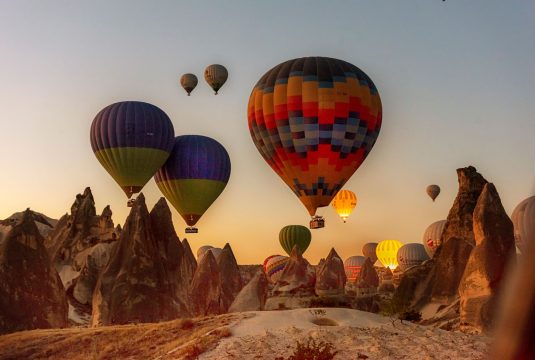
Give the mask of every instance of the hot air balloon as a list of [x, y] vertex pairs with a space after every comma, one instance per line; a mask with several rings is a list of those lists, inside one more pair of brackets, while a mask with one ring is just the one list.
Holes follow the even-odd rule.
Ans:
[[214, 64], [207, 67], [204, 72], [204, 76], [206, 81], [209, 85], [215, 92], [215, 95], [217, 95], [219, 89], [223, 86], [226, 81], [228, 77], [228, 73], [227, 69], [223, 66], [218, 64]]
[[535, 241], [535, 195], [526, 199], [516, 206], [511, 217], [514, 227], [515, 244], [522, 253], [525, 248], [525, 246], [528, 241]]
[[376, 253], [378, 258], [382, 265], [391, 269], [391, 270], [395, 269], [398, 265], [397, 258], [397, 251], [404, 245], [400, 241], [394, 240], [384, 240], [379, 242], [376, 249]]
[[188, 96], [190, 96], [191, 92], [194, 90], [198, 83], [198, 80], [195, 74], [187, 73], [181, 76], [180, 81], [181, 86], [184, 88], [187, 93]]
[[340, 190], [336, 195], [332, 201], [331, 204], [343, 221], [345, 223], [348, 217], [355, 207], [357, 203], [357, 198], [354, 192], [347, 190]]
[[427, 260], [430, 260], [428, 255], [423, 244], [417, 243], [410, 243], [404, 245], [398, 250], [397, 255], [397, 260], [400, 268], [403, 272], [414, 266], [418, 265]]
[[250, 96], [248, 106], [248, 125], [254, 143], [265, 160], [301, 201], [312, 217], [311, 228], [324, 227], [323, 218], [315, 215], [317, 208], [329, 205], [338, 192], [362, 163], [372, 148], [378, 136], [382, 119], [382, 108], [378, 91], [369, 77], [354, 65], [341, 60], [322, 57], [307, 57], [286, 61], [271, 69], [257, 82]]
[[263, 264], [263, 268], [267, 278], [272, 283], [276, 283], [280, 277], [286, 265], [289, 260], [289, 257], [278, 255], [274, 255], [267, 257]]
[[193, 227], [204, 213], [223, 191], [230, 177], [231, 165], [229, 156], [224, 147], [214, 139], [205, 136], [195, 135], [176, 136], [173, 149], [170, 157], [160, 170], [155, 174], [155, 180], [158, 187], [163, 194], [171, 203], [187, 223], [186, 233], [197, 233], [197, 228]]
[[311, 241], [311, 234], [309, 229], [304, 226], [300, 225], [289, 225], [282, 228], [279, 233], [279, 240], [282, 247], [289, 256], [292, 250], [296, 244], [300, 250], [302, 254], [306, 251]]
[[423, 238], [423, 244], [427, 253], [429, 257], [433, 257], [438, 247], [441, 243], [441, 237], [445, 227], [446, 220], [442, 220], [435, 222], [428, 226], [424, 233]]
[[[90, 142], [95, 155], [100, 163], [119, 185], [130, 199], [133, 194], [140, 192], [144, 186], [169, 157], [173, 147], [174, 129], [171, 121], [164, 111], [151, 104], [137, 101], [126, 101], [112, 104], [104, 108], [97, 114], [92, 123], [90, 133]], [[127, 204], [131, 206], [133, 199]]]
[[437, 185], [430, 185], [426, 187], [426, 192], [428, 195], [433, 201], [433, 203], [440, 193], [441, 190], [439, 186]]
[[366, 261], [366, 257], [362, 256], [352, 256], [350, 257], [344, 261], [344, 268], [346, 276], [348, 281], [353, 282], [355, 282], [359, 275], [362, 267]]
[[200, 259], [204, 254], [207, 251], [214, 248], [213, 246], [207, 245], [203, 245], [205, 246], [201, 246], [197, 251], [197, 259], [200, 260]]
[[374, 265], [378, 258], [377, 259], [376, 249], [378, 244], [376, 243], [366, 243], [362, 248], [362, 252], [364, 256], [369, 258]]

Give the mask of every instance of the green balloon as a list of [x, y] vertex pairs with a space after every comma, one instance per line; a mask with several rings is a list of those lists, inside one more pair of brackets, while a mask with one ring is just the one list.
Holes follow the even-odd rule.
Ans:
[[292, 250], [296, 244], [300, 250], [302, 254], [306, 251], [310, 244], [311, 240], [311, 234], [310, 230], [306, 227], [301, 225], [289, 225], [282, 228], [279, 234], [279, 240], [282, 247], [289, 256]]

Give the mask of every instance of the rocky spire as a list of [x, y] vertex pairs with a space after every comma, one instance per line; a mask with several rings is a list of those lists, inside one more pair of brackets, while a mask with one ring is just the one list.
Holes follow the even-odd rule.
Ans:
[[67, 326], [67, 318], [68, 308], [66, 295], [60, 279], [49, 257], [43, 244], [44, 241], [35, 223], [33, 213], [28, 209], [17, 224], [10, 231], [0, 246], [0, 333], [30, 329], [62, 327]]
[[300, 296], [315, 295], [315, 287], [316, 275], [314, 269], [302, 255], [298, 247], [294, 246], [288, 262], [285, 267], [281, 276], [273, 289], [273, 295], [278, 296], [291, 296], [298, 295]]
[[[168, 260], [168, 254], [162, 249], [171, 247], [178, 253], [177, 247], [168, 244], [174, 240], [165, 225], [160, 225], [165, 229], [159, 229], [160, 239], [156, 237], [153, 221], [146, 206], [144, 197], [141, 193], [136, 200], [127, 219], [116, 248], [98, 281], [93, 299], [92, 326], [98, 325], [121, 324], [133, 322], [155, 322], [173, 319], [187, 314], [185, 307], [176, 290], [173, 286], [172, 272], [168, 272], [168, 268], [173, 268], [173, 263]], [[158, 206], [153, 213], [161, 215], [165, 210]]]
[[243, 287], [240, 271], [236, 259], [230, 246], [227, 242], [222, 250], [222, 251], [217, 260], [219, 271], [220, 271], [221, 295], [222, 306], [225, 313]]
[[200, 262], [195, 272], [190, 289], [190, 308], [193, 314], [197, 316], [201, 316], [213, 314], [222, 314], [225, 310], [221, 300], [221, 293], [222, 293], [220, 272], [215, 258], [211, 252], [209, 252], [200, 258]]
[[343, 262], [333, 247], [327, 257], [323, 262], [320, 262], [319, 269], [317, 272], [317, 277], [315, 287], [316, 294], [319, 296], [342, 295], [344, 294], [344, 289], [347, 279], [344, 268]]
[[516, 258], [513, 228], [512, 222], [503, 207], [495, 186], [487, 182], [480, 196], [473, 214], [473, 226], [476, 245], [470, 255], [459, 287], [460, 301], [460, 313], [461, 329], [465, 330], [488, 331], [493, 323], [495, 316], [495, 306], [497, 295], [507, 264], [512, 262]]

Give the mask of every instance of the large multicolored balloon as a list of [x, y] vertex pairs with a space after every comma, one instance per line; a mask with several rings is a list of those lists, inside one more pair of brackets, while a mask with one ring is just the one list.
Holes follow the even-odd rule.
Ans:
[[306, 227], [301, 225], [287, 225], [280, 230], [279, 235], [279, 240], [282, 247], [289, 256], [292, 250], [295, 245], [299, 248], [302, 254], [306, 251], [310, 244], [311, 240], [311, 234], [310, 230]]
[[344, 261], [344, 268], [346, 276], [348, 281], [352, 282], [356, 281], [364, 264], [366, 260], [366, 257], [362, 256], [352, 256], [350, 257]]
[[410, 243], [404, 245], [398, 250], [397, 255], [397, 260], [400, 268], [403, 272], [414, 266], [418, 265], [427, 260], [429, 260], [429, 258], [423, 244], [417, 243]]
[[514, 227], [515, 244], [521, 252], [524, 250], [525, 246], [528, 241], [535, 241], [535, 195], [524, 200], [515, 207], [511, 217]]
[[347, 190], [340, 190], [333, 199], [331, 203], [332, 206], [344, 222], [345, 223], [348, 217], [355, 207], [357, 203], [357, 198], [354, 192]]
[[378, 259], [384, 267], [388, 267], [392, 270], [398, 266], [397, 255], [398, 250], [404, 245], [400, 241], [394, 240], [384, 240], [379, 242], [376, 249], [376, 252]]
[[188, 96], [190, 96], [191, 92], [194, 90], [198, 83], [198, 80], [195, 74], [187, 73], [181, 76], [180, 81], [181, 86], [182, 86], [187, 93]]
[[377, 243], [365, 243], [362, 248], [362, 252], [364, 256], [369, 258], [374, 265], [378, 258], [377, 259], [376, 249], [378, 245]]
[[334, 197], [366, 158], [373, 146], [379, 134], [382, 118], [382, 109], [379, 94], [371, 79], [360, 69], [345, 61], [322, 57], [307, 57], [286, 61], [271, 69], [257, 82], [250, 96], [248, 106], [248, 124], [253, 141], [264, 159], [291, 189], [304, 205], [311, 216], [315, 215], [317, 208], [329, 205]]
[[289, 260], [289, 257], [278, 255], [272, 255], [265, 259], [263, 266], [264, 271], [268, 280], [272, 283], [276, 283], [281, 276], [285, 267]]
[[197, 135], [176, 136], [171, 155], [165, 164], [155, 175], [156, 184], [163, 194], [171, 203], [190, 227], [195, 225], [200, 218], [223, 191], [230, 177], [231, 165], [228, 153], [220, 143], [209, 137]]
[[97, 114], [92, 123], [90, 133], [90, 142], [95, 155], [100, 163], [119, 185], [130, 199], [134, 193], [138, 193], [168, 158], [173, 147], [174, 129], [171, 121], [164, 111], [151, 104], [137, 101], [126, 101], [112, 104], [104, 108]]
[[423, 235], [423, 244], [427, 253], [429, 257], [433, 257], [437, 249], [441, 243], [441, 238], [446, 224], [446, 220], [441, 220], [436, 222], [435, 222], [428, 226]]
[[441, 190], [439, 186], [434, 184], [432, 185], [427, 186], [426, 191], [426, 192], [428, 195], [433, 201], [433, 203], [440, 193]]
[[214, 91], [217, 96], [219, 89], [223, 86], [226, 81], [228, 77], [228, 73], [227, 69], [223, 66], [218, 64], [209, 65], [205, 70], [204, 73], [205, 80]]

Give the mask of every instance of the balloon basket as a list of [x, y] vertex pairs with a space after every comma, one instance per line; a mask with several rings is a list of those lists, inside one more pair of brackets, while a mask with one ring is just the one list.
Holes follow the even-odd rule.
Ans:
[[325, 222], [324, 218], [320, 216], [316, 216], [315, 218], [314, 216], [310, 222], [310, 229], [315, 229], [322, 228], [325, 226]]
[[185, 229], [185, 233], [198, 233], [198, 229], [194, 227], [188, 227]]

